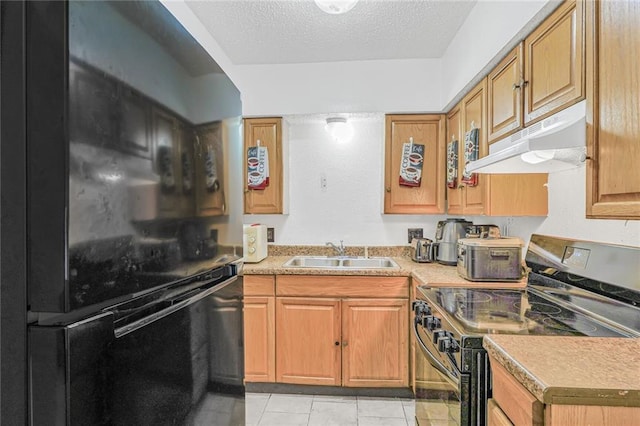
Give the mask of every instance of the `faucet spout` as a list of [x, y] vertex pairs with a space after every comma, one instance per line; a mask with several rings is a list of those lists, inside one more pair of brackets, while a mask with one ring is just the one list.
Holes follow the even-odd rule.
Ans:
[[338, 255], [342, 257], [345, 256], [345, 248], [343, 244], [343, 240], [340, 240], [340, 245], [339, 247], [334, 244], [331, 242], [327, 242], [326, 245], [331, 247], [335, 250]]

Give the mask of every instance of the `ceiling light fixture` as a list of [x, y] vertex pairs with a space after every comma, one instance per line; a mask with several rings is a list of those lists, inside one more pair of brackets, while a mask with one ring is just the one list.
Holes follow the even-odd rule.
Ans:
[[317, 6], [323, 11], [329, 14], [342, 14], [347, 12], [351, 10], [356, 4], [359, 0], [314, 0]]
[[326, 119], [326, 123], [325, 130], [331, 135], [333, 139], [339, 142], [348, 142], [353, 136], [354, 132], [353, 128], [346, 118], [342, 117], [331, 117]]

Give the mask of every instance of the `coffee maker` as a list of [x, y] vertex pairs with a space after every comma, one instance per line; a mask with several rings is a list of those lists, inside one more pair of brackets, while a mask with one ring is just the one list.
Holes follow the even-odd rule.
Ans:
[[435, 257], [437, 262], [446, 265], [457, 265], [457, 243], [458, 239], [465, 238], [466, 234], [466, 227], [473, 224], [472, 222], [459, 218], [451, 218], [443, 221], [439, 221], [436, 228], [436, 232], [434, 246]]

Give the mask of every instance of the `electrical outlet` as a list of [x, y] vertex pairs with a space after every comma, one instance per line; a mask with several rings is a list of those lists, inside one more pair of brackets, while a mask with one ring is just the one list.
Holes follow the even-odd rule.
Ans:
[[423, 229], [421, 228], [408, 228], [408, 243], [411, 243], [412, 239], [415, 238], [423, 238]]
[[267, 231], [267, 242], [274, 242], [275, 240], [275, 232], [274, 228], [269, 228], [268, 226]]

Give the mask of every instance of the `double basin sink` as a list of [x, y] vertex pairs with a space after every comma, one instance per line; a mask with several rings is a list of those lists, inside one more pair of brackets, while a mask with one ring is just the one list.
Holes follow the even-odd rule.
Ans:
[[382, 269], [399, 268], [396, 262], [387, 257], [347, 257], [337, 256], [333, 257], [329, 256], [295, 256], [283, 264], [283, 267], [316, 268], [333, 269]]

